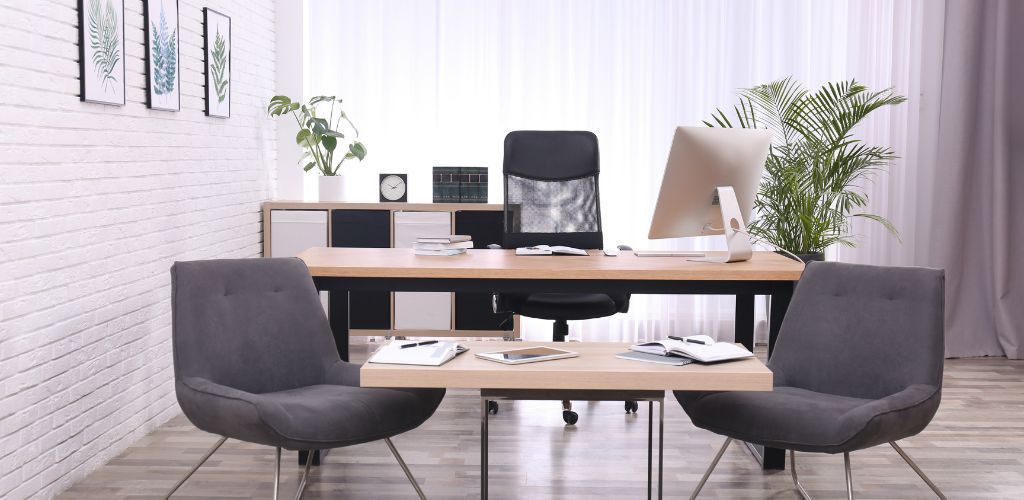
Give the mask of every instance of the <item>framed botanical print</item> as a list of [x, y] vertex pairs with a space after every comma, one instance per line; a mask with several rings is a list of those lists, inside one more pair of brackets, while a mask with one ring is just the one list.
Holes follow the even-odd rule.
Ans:
[[178, 0], [143, 0], [143, 18], [146, 49], [147, 105], [152, 109], [180, 111], [179, 29]]
[[78, 0], [79, 28], [80, 97], [82, 101], [93, 102], [112, 105], [125, 105], [125, 66], [124, 7], [123, 0]]
[[208, 8], [204, 8], [204, 40], [206, 89], [205, 96], [206, 105], [205, 110], [207, 116], [226, 118], [230, 116], [231, 60], [231, 47], [230, 18], [218, 12]]

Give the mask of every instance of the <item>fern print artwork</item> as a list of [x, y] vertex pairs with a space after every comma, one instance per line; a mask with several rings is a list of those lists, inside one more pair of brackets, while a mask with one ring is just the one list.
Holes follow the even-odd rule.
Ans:
[[124, 57], [123, 0], [80, 0], [79, 10], [81, 99], [86, 101], [110, 104], [124, 104]]
[[147, 0], [145, 4], [146, 22], [148, 29], [148, 56], [147, 69], [149, 77], [149, 104], [151, 108], [178, 111], [180, 100], [178, 62], [179, 57], [178, 42], [178, 6], [176, 0]]
[[212, 53], [213, 61], [211, 67], [213, 82], [216, 91], [218, 102], [223, 102], [227, 96], [228, 76], [226, 72], [227, 66], [227, 51], [225, 39], [218, 30], [215, 39], [214, 48]]
[[204, 35], [206, 82], [206, 112], [207, 116], [226, 118], [230, 116], [231, 84], [231, 29], [230, 18], [218, 12], [208, 8], [204, 8]]

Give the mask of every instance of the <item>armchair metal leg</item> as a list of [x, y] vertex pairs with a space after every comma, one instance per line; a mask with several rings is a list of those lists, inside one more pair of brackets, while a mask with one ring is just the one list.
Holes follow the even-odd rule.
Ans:
[[187, 474], [187, 475], [177, 482], [168, 493], [164, 497], [165, 500], [169, 499], [215, 452], [222, 444], [226, 441], [227, 437], [221, 437], [216, 443]]
[[695, 500], [697, 497], [713, 471], [716, 467], [724, 453], [732, 441], [732, 438], [727, 438], [722, 446], [714, 457], [712, 462], [709, 466], [704, 475], [691, 495], [689, 500]]
[[946, 500], [946, 496], [941, 491], [925, 474], [917, 465], [905, 451], [894, 442], [890, 442], [890, 444], [894, 449], [904, 460], [931, 489], [941, 500]]
[[805, 500], [811, 500], [810, 496], [799, 481], [798, 476], [796, 469], [795, 451], [789, 449], [790, 459], [790, 466], [791, 476], [795, 486], [801, 496]]
[[853, 493], [852, 474], [850, 458], [850, 455], [847, 451], [844, 455], [844, 460], [846, 481], [847, 495], [848, 500], [853, 500]]
[[[385, 438], [384, 440], [391, 452], [395, 457], [399, 464], [421, 500], [426, 500], [426, 497], [409, 469], [407, 465], [390, 439], [391, 438]], [[487, 418], [485, 413], [483, 418]]]
[[[306, 487], [310, 469], [313, 460], [307, 459], [302, 476], [294, 498], [296, 500], [300, 500], [304, 492], [305, 487]], [[310, 456], [312, 456], [313, 450], [309, 450]]]
[[[273, 500], [278, 500], [279, 492], [280, 475], [281, 461], [281, 455], [282, 451], [280, 447], [277, 447], [276, 450], [275, 471], [274, 475], [273, 496]], [[306, 462], [312, 461], [310, 457]]]

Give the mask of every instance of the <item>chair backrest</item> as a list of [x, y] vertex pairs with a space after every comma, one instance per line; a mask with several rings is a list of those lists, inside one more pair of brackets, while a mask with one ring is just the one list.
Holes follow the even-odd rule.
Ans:
[[563, 245], [587, 249], [598, 249], [603, 247], [598, 181], [599, 169], [598, 139], [593, 133], [585, 131], [513, 131], [505, 137], [503, 166], [505, 199], [504, 248], [514, 248], [541, 244]]
[[944, 354], [944, 271], [935, 269], [902, 267], [884, 267], [828, 262], [811, 262], [806, 268], [797, 286], [786, 315], [769, 366], [776, 374], [776, 385], [792, 386], [829, 394], [875, 399], [895, 393], [913, 384], [924, 384], [941, 388]]
[[326, 368], [340, 359], [327, 319], [307, 268], [300, 259], [248, 259], [177, 262], [172, 267], [172, 337], [175, 378], [201, 377], [222, 385], [253, 393], [262, 393], [289, 389], [321, 383]]

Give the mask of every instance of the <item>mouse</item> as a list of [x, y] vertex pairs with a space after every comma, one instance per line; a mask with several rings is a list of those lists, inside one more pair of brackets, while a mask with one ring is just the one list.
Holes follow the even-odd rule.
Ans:
[[615, 248], [607, 248], [603, 250], [605, 256], [614, 257], [618, 255], [619, 253], [619, 249]]

